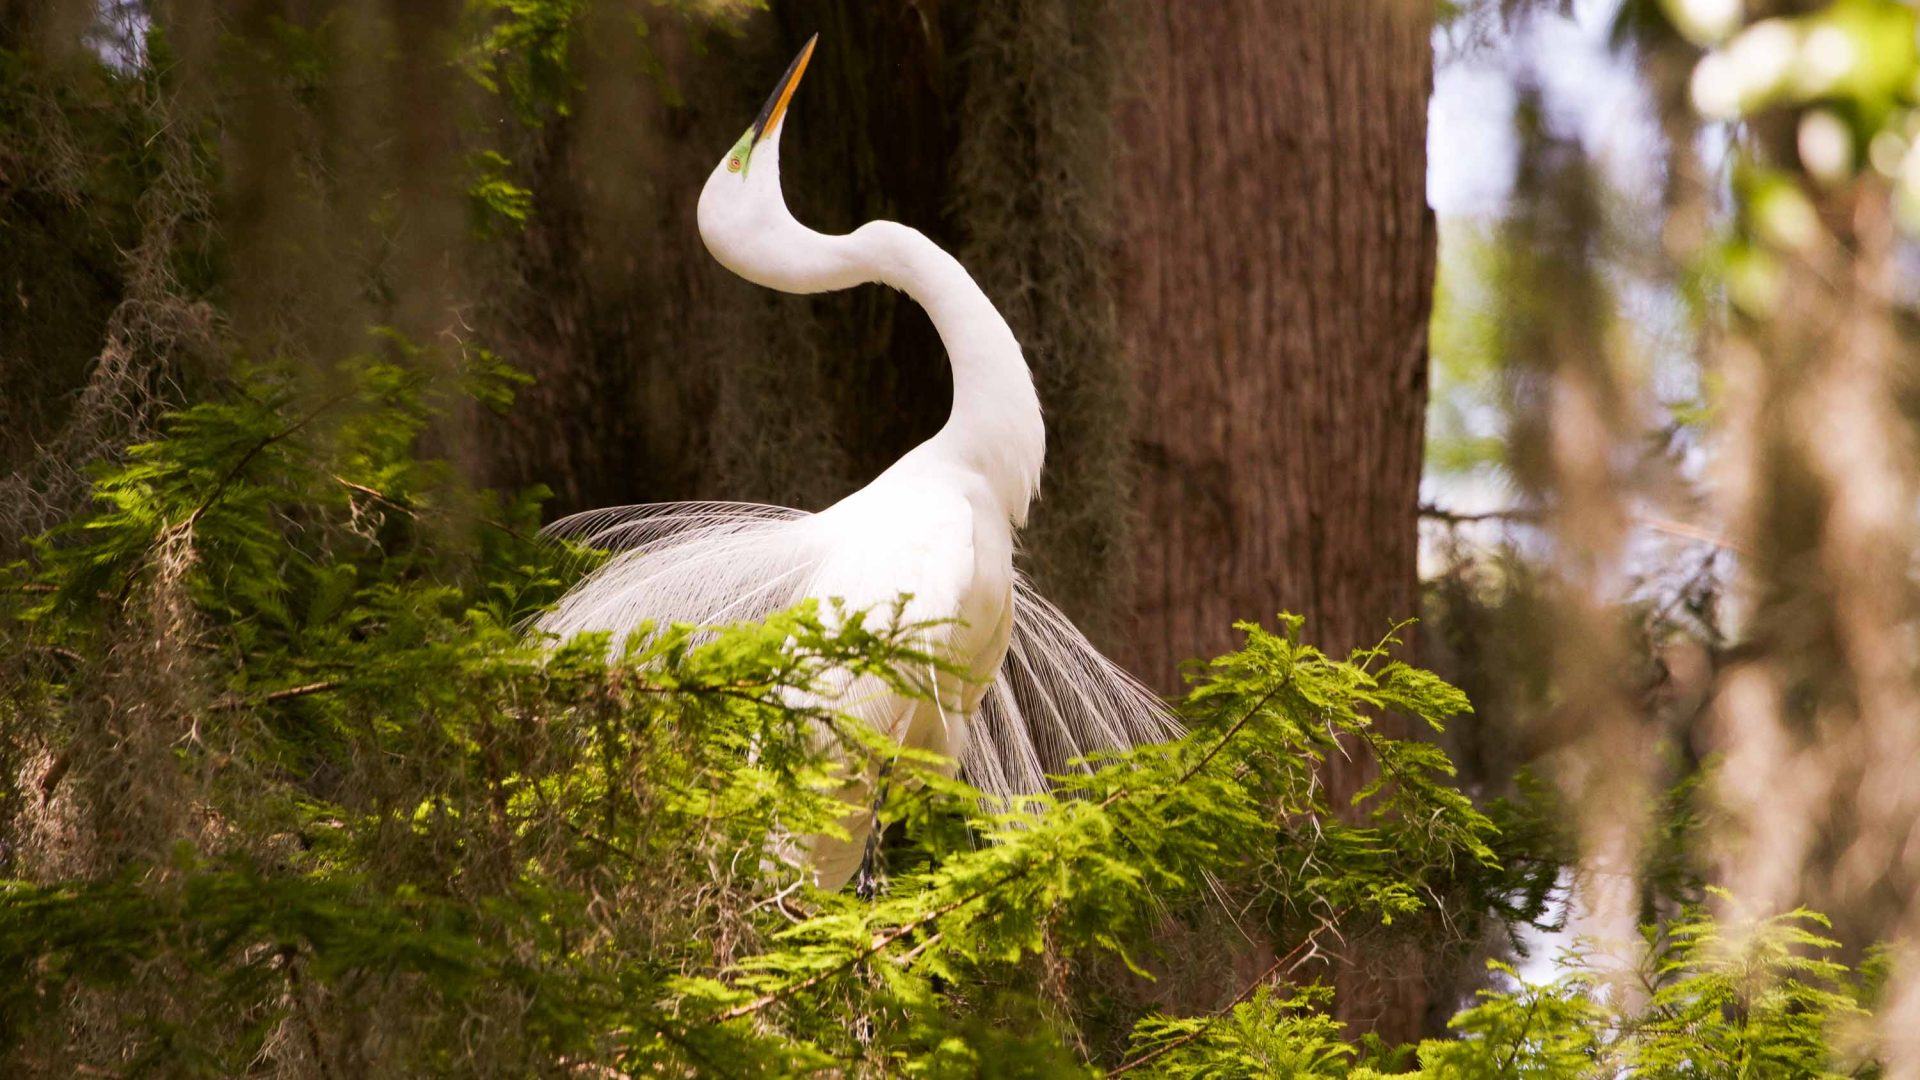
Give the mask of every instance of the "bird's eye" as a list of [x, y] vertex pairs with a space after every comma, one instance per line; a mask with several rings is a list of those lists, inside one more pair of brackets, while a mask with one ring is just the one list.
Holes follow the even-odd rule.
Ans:
[[728, 168], [730, 172], [739, 172], [742, 167], [742, 161], [737, 157], [732, 157], [728, 163]]

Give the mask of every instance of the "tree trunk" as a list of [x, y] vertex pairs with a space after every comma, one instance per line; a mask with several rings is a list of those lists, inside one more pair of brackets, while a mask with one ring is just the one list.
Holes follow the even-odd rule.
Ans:
[[[1121, 322], [1138, 373], [1136, 599], [1127, 658], [1134, 669], [1169, 690], [1181, 659], [1216, 655], [1235, 646], [1234, 620], [1269, 618], [1282, 608], [1304, 615], [1311, 639], [1333, 654], [1378, 641], [1395, 621], [1416, 614], [1417, 508], [1427, 376], [1427, 334], [1436, 232], [1425, 199], [1426, 107], [1431, 78], [1432, 0], [1222, 0], [1213, 3], [1157, 5], [1142, 23], [1137, 92], [1120, 111]], [[1417, 965], [1396, 979], [1341, 972], [1342, 1013], [1393, 1040], [1418, 1036], [1424, 997]], [[1335, 760], [1327, 778], [1336, 806], [1364, 781], [1369, 763]]]

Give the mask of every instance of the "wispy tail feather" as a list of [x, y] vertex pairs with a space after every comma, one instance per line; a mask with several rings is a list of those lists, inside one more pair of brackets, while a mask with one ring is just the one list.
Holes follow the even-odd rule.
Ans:
[[1045, 792], [1052, 786], [1046, 778], [1073, 770], [1076, 761], [1093, 753], [1119, 751], [1176, 737], [1184, 731], [1164, 701], [1096, 649], [1063, 613], [1038, 593], [1024, 574], [1015, 574], [1013, 626], [1008, 653], [974, 723], [975, 736], [962, 764], [970, 782], [990, 795], [1006, 798]]

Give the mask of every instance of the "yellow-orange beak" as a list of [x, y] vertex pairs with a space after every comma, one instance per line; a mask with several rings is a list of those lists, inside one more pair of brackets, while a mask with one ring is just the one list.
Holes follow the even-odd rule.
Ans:
[[755, 120], [753, 128], [755, 145], [779, 124], [805, 71], [819, 36], [816, 32], [808, 41], [792, 62], [783, 77]]

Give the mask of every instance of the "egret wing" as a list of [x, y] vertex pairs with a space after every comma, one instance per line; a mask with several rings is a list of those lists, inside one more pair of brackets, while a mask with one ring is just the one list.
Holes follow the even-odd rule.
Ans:
[[1013, 597], [1013, 622], [1009, 647], [995, 682], [984, 698], [975, 723], [975, 736], [963, 765], [971, 782], [987, 793], [1003, 797], [1044, 792], [1050, 787], [1047, 777], [1087, 766], [1075, 762], [1091, 753], [1122, 750], [1180, 736], [1184, 731], [1163, 700], [1099, 652], [1062, 612], [1040, 595], [1024, 575], [1016, 575]]
[[545, 535], [573, 540], [594, 547], [618, 552], [674, 539], [691, 540], [709, 530], [734, 530], [751, 525], [794, 521], [811, 517], [807, 512], [775, 505], [722, 501], [686, 501], [612, 507], [577, 513], [551, 523], [542, 531]]
[[678, 622], [707, 626], [758, 619], [792, 606], [805, 597], [826, 553], [813, 536], [813, 515], [783, 507], [744, 503], [684, 502], [621, 507], [573, 515], [549, 526], [546, 533], [616, 552], [536, 622], [538, 629], [565, 638], [587, 631], [610, 631], [617, 643], [649, 620], [658, 626]]

